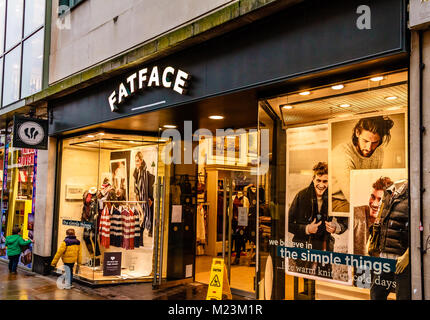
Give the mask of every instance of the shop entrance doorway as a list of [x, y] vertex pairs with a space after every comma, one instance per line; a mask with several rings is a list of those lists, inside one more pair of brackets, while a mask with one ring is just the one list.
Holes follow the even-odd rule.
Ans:
[[[208, 232], [207, 247], [204, 252], [197, 250], [196, 255], [196, 281], [205, 283], [209, 283], [210, 269], [213, 258], [220, 257], [224, 258], [230, 285], [233, 290], [238, 290], [243, 294], [255, 292], [254, 284], [255, 280], [256, 252], [256, 202], [257, 194], [256, 181], [250, 174], [249, 170], [239, 170], [212, 167], [208, 169], [208, 204], [200, 206], [200, 215], [205, 214]], [[199, 244], [202, 239], [197, 239]]]

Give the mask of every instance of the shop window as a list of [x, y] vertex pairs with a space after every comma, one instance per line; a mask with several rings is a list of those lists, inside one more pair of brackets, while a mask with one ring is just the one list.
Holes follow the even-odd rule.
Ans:
[[[4, 152], [2, 166], [2, 194], [3, 198], [2, 209], [2, 221], [1, 232], [3, 237], [11, 235], [13, 227], [20, 227], [21, 234], [24, 239], [34, 239], [35, 194], [37, 163], [37, 151], [33, 149], [28, 149], [14, 148], [11, 142], [12, 138], [9, 130], [6, 140], [6, 146], [4, 146], [4, 142], [2, 141]], [[32, 243], [25, 248], [22, 248], [23, 252], [20, 257], [19, 264], [30, 269], [32, 266]]]
[[[98, 132], [64, 140], [62, 146], [61, 179], [57, 244], [58, 248], [64, 240], [68, 229], [73, 228], [77, 237], [81, 241], [82, 263], [76, 276], [83, 280], [98, 283], [106, 283], [119, 282], [131, 279], [135, 281], [151, 281], [153, 274], [154, 239], [158, 235], [154, 230], [154, 221], [155, 207], [158, 200], [156, 191], [157, 177], [164, 176], [164, 165], [158, 165], [159, 142], [157, 137], [114, 134]], [[57, 269], [62, 270], [63, 264], [60, 258]]]
[[[287, 249], [283, 255], [273, 254], [276, 264], [285, 270], [285, 297], [289, 299], [404, 299], [410, 298], [409, 263], [399, 276], [394, 273], [397, 260], [408, 259], [409, 246], [408, 161], [408, 79], [408, 72], [398, 72], [289, 93], [266, 101], [281, 117], [286, 135], [286, 183], [285, 236], [271, 241], [280, 240]], [[371, 235], [382, 220], [380, 235], [382, 239], [378, 246], [371, 251]], [[324, 261], [331, 254], [330, 262]], [[337, 255], [338, 261], [332, 260]]]

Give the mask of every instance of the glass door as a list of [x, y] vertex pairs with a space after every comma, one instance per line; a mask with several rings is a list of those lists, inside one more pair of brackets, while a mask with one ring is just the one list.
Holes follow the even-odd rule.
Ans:
[[[248, 145], [249, 141], [256, 137], [255, 133], [250, 134], [248, 130], [223, 130], [222, 134], [218, 131], [215, 137], [206, 138], [200, 137], [199, 142], [199, 159], [205, 161], [199, 161], [198, 172], [199, 176], [204, 178], [204, 191], [200, 190], [203, 194], [198, 196], [197, 231], [197, 249], [204, 243], [203, 250], [196, 250], [196, 281], [209, 284], [211, 262], [215, 258], [224, 258], [227, 274], [232, 292], [241, 295], [254, 297], [255, 290], [256, 244], [257, 184], [256, 170], [252, 170], [253, 164], [250, 159]], [[199, 225], [203, 227], [200, 232]]]

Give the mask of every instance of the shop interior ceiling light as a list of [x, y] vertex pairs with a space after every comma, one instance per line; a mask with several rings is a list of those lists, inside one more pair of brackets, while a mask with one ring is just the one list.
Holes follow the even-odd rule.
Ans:
[[174, 125], [165, 125], [162, 127], [169, 129], [173, 129], [178, 128]]
[[309, 91], [303, 91], [305, 92], [300, 92], [299, 95], [303, 96], [307, 96], [311, 94], [311, 92]]
[[345, 108], [351, 107], [351, 105], [346, 103], [344, 104], [339, 105], [339, 107], [344, 108]]
[[215, 115], [213, 116], [208, 117], [213, 120], [221, 120], [225, 118], [222, 116]]
[[95, 136], [93, 135], [88, 135], [85, 137], [90, 138], [95, 138]]
[[282, 107], [283, 109], [287, 109], [288, 110], [293, 109], [293, 106], [289, 105], [283, 105]]
[[373, 82], [378, 82], [384, 80], [384, 77], [382, 76], [378, 76], [376, 77], [372, 77], [370, 80]]
[[333, 90], [340, 90], [345, 88], [346, 87], [342, 84], [338, 84], [340, 85], [335, 85], [331, 87]]
[[398, 100], [397, 99], [399, 98], [396, 96], [391, 96], [384, 98], [388, 101]]
[[385, 110], [389, 111], [393, 111], [400, 110], [403, 108], [399, 106], [395, 106], [397, 107], [390, 107]]

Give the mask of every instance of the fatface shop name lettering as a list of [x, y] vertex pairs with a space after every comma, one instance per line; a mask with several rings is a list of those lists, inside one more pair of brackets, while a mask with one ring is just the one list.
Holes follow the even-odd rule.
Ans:
[[187, 93], [187, 90], [191, 76], [187, 73], [181, 70], [169, 66], [161, 70], [158, 66], [154, 66], [151, 70], [144, 68], [130, 75], [125, 82], [120, 82], [118, 89], [112, 92], [108, 99], [111, 111], [113, 112], [118, 111], [118, 106], [126, 100], [129, 97], [135, 94], [139, 91], [142, 91], [146, 88], [154, 88], [159, 87], [170, 88], [182, 95]]

